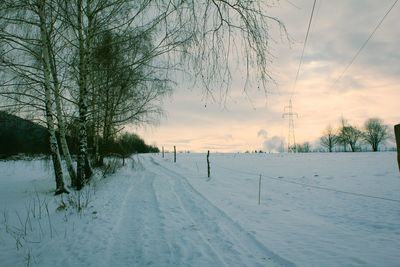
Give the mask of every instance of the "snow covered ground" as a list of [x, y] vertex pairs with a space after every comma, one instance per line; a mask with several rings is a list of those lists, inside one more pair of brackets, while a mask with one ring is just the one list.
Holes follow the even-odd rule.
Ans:
[[[288, 266], [400, 266], [400, 180], [395, 153], [313, 153], [309, 154], [211, 154], [211, 178], [206, 178], [206, 154], [178, 154], [177, 163], [172, 163], [173, 155], [139, 155], [117, 173], [105, 179], [99, 178], [82, 192], [60, 197], [52, 197], [53, 182], [50, 164], [44, 160], [0, 162], [0, 266]], [[260, 173], [261, 177], [261, 202], [259, 206], [258, 201]], [[70, 207], [78, 204], [84, 208], [80, 211]]]

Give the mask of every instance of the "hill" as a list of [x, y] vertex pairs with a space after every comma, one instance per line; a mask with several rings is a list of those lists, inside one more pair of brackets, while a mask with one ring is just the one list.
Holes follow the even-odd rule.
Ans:
[[7, 156], [20, 153], [35, 154], [45, 154], [49, 153], [48, 137], [48, 133], [46, 128], [29, 120], [1, 111], [0, 112], [0, 156]]

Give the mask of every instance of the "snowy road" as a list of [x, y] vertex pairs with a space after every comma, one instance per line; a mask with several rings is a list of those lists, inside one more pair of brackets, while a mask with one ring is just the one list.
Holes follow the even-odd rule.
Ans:
[[[141, 157], [138, 165], [137, 161], [134, 169], [128, 167], [124, 169], [102, 186], [106, 191], [99, 189], [94, 205], [98, 212], [94, 220], [75, 229], [73, 235], [68, 234], [65, 243], [65, 250], [64, 257], [52, 258], [41, 257], [44, 261], [38, 263], [43, 266], [294, 266], [294, 264], [278, 256], [264, 246], [251, 234], [212, 204], [191, 186], [183, 176], [161, 165], [151, 157]], [[40, 249], [44, 254], [55, 249], [47, 244]], [[60, 254], [59, 250], [54, 252], [56, 254]], [[100, 199], [98, 194], [103, 195]]]
[[139, 266], [280, 266], [293, 266], [293, 264], [272, 253], [241, 227], [191, 187], [184, 177], [160, 165], [151, 158], [144, 158], [141, 162], [143, 169], [139, 174], [136, 172], [120, 206], [118, 222], [112, 230], [112, 235], [107, 248], [106, 266], [115, 266], [123, 262], [129, 263]]

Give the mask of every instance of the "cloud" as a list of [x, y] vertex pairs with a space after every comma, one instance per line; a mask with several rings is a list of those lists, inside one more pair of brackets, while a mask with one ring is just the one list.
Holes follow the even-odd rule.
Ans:
[[261, 138], [266, 139], [268, 138], [268, 134], [266, 130], [264, 129], [262, 129], [258, 131], [257, 136], [259, 137], [263, 137]]
[[282, 139], [277, 136], [284, 136], [287, 132], [287, 118], [281, 118], [284, 108], [292, 97], [293, 111], [299, 114], [295, 119], [296, 140], [300, 143], [307, 141], [317, 140], [330, 122], [336, 128], [340, 116], [343, 115], [357, 125], [361, 125], [368, 117], [380, 117], [388, 124], [398, 124], [398, 100], [400, 96], [399, 84], [400, 70], [399, 57], [400, 28], [392, 25], [398, 25], [399, 7], [394, 8], [356, 59], [340, 80], [334, 85], [335, 80], [341, 75], [350, 61], [390, 6], [394, 0], [358, 0], [320, 1], [316, 8], [296, 87], [293, 86], [301, 55], [307, 26], [309, 21], [312, 3], [305, 0], [297, 0], [294, 6], [287, 1], [280, 1], [277, 7], [267, 7], [271, 15], [281, 19], [289, 32], [291, 42], [287, 42], [277, 27], [271, 27], [271, 35], [276, 42], [271, 42], [271, 51], [274, 56], [273, 61], [268, 70], [276, 82], [270, 85], [267, 105], [263, 90], [256, 90], [257, 86], [249, 86], [249, 91], [243, 92], [243, 76], [240, 69], [232, 68], [232, 83], [227, 101], [221, 104], [208, 101], [200, 85], [192, 87], [191, 83], [179, 79], [174, 96], [163, 103], [168, 116], [168, 120], [162, 120], [159, 126], [151, 131], [142, 130], [138, 132], [150, 143], [155, 142], [166, 147], [178, 145], [180, 149], [203, 152], [209, 149], [213, 149], [226, 152], [251, 150], [280, 151]]
[[[325, 73], [316, 73], [313, 69], [310, 74], [323, 75], [328, 78], [330, 74], [334, 74], [332, 79], [336, 79], [367, 39], [374, 28], [391, 5], [393, 1], [387, 0], [378, 1], [368, 0], [359, 0], [349, 1], [341, 0], [339, 1], [324, 1], [318, 8], [313, 21], [300, 72], [299, 80], [305, 79], [308, 71], [306, 66], [311, 62], [318, 62], [326, 64]], [[345, 73], [352, 75], [361, 74], [365, 69], [379, 76], [395, 78], [399, 76], [400, 66], [398, 62], [400, 51], [397, 47], [400, 34], [400, 28], [390, 26], [398, 24], [398, 9], [394, 8], [364, 48], [352, 65]], [[283, 2], [280, 7], [273, 10], [284, 22], [291, 36], [295, 41], [290, 50], [281, 45], [277, 48], [279, 52], [279, 56], [276, 61], [282, 64], [281, 67], [286, 69], [290, 66], [296, 68], [285, 74], [297, 71], [297, 65], [291, 63], [298, 62], [303, 46], [304, 35], [311, 6], [309, 1], [300, 0], [295, 3], [302, 9], [297, 9], [287, 3]]]
[[269, 139], [264, 141], [263, 145], [263, 149], [268, 152], [281, 152], [283, 147], [283, 139], [277, 136], [273, 136], [273, 137]]

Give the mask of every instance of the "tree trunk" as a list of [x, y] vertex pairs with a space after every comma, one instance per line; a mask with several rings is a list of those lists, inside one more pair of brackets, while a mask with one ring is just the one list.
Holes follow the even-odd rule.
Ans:
[[[100, 153], [100, 157], [99, 164], [102, 165], [104, 164], [104, 157], [105, 149], [107, 149], [107, 147], [111, 134], [111, 119], [112, 117], [110, 103], [110, 89], [106, 89], [106, 100], [103, 107], [104, 109], [103, 126], [102, 137], [103, 135], [102, 144], [102, 152]], [[109, 78], [107, 74], [106, 81], [106, 86], [110, 85], [109, 84]]]
[[377, 152], [378, 151], [378, 147], [379, 143], [374, 141], [373, 140], [372, 145], [373, 152]]
[[356, 148], [354, 143], [350, 143], [351, 151], [354, 152], [355, 152], [355, 150]]
[[61, 159], [57, 142], [54, 129], [54, 125], [50, 126], [53, 124], [52, 119], [53, 121], [52, 115], [48, 115], [49, 112], [46, 103], [46, 109], [47, 125], [49, 133], [49, 138], [51, 155], [55, 174], [56, 185], [56, 189], [55, 194], [56, 195], [64, 193], [69, 193], [65, 188], [61, 163]]
[[103, 135], [102, 143], [101, 148], [102, 146], [102, 150], [100, 154], [99, 162], [98, 162], [100, 166], [104, 165], [104, 160], [105, 154], [110, 137], [110, 129], [108, 117], [109, 111], [108, 107], [106, 105], [104, 113], [105, 112], [103, 120], [103, 126], [102, 137]]
[[[66, 131], [64, 118], [62, 112], [62, 106], [60, 94], [60, 84], [58, 79], [56, 66], [55, 63], [54, 53], [51, 53], [52, 57], [50, 61], [50, 66], [53, 79], [54, 88], [55, 92], [54, 91], [55, 98], [58, 127], [60, 136], [60, 140], [61, 148], [66, 164], [67, 168], [71, 181], [71, 186], [75, 187], [77, 182], [76, 181], [76, 174], [66, 139]], [[49, 51], [53, 52], [52, 47], [49, 39]]]
[[48, 42], [46, 27], [44, 7], [44, 0], [40, 0], [38, 3], [38, 12], [40, 20], [40, 27], [42, 47], [42, 58], [44, 79], [45, 99], [46, 122], [49, 134], [50, 149], [55, 175], [56, 184], [56, 188], [55, 195], [65, 193], [69, 193], [65, 188], [63, 177], [63, 174], [60, 155], [57, 141], [55, 133], [54, 122], [52, 110], [52, 102], [50, 86], [50, 79]]
[[94, 122], [95, 125], [94, 128], [93, 144], [94, 148], [94, 161], [96, 166], [103, 166], [100, 163], [100, 159], [99, 142], [99, 137], [96, 123], [98, 122]]
[[78, 0], [78, 25], [79, 47], [79, 146], [77, 168], [77, 189], [79, 190], [83, 187], [84, 183], [88, 181], [92, 172], [88, 156], [87, 131], [88, 101], [87, 80], [88, 73], [87, 64], [87, 51], [88, 47], [85, 46], [84, 34], [83, 25], [83, 7], [82, 0]]
[[[85, 88], [86, 109], [86, 113], [85, 115], [86, 121], [85, 120], [86, 125], [88, 120], [87, 118], [88, 100], [89, 95], [88, 88], [88, 84], [89, 70], [91, 55], [91, 46], [93, 33], [93, 17], [90, 4], [93, 1], [86, 1], [86, 7], [85, 14], [87, 14], [88, 27], [85, 43], [86, 47], [85, 52], [85, 58], [84, 56], [85, 62]], [[86, 182], [90, 179], [93, 174], [93, 170], [92, 168], [88, 150], [86, 150], [85, 159], [85, 168]], [[86, 129], [86, 145], [88, 141], [87, 131]]]
[[99, 145], [100, 140], [99, 135], [100, 129], [99, 131], [100, 117], [98, 107], [98, 97], [94, 89], [92, 76], [91, 75], [91, 79], [92, 93], [91, 91], [92, 98], [91, 109], [93, 113], [92, 117], [93, 123], [92, 122], [93, 132], [93, 146], [94, 152], [93, 150], [94, 160], [96, 166], [101, 166], [100, 163], [100, 150], [99, 152], [100, 143]]
[[65, 127], [60, 100], [60, 96], [57, 96], [59, 93], [57, 89], [55, 93], [56, 97], [56, 107], [58, 122], [60, 137], [60, 142], [62, 151], [65, 161], [67, 168], [71, 181], [71, 186], [76, 186], [76, 179], [77, 179], [75, 170], [73, 164], [73, 163], [68, 146], [65, 131], [66, 133]]

